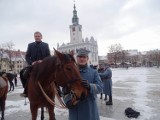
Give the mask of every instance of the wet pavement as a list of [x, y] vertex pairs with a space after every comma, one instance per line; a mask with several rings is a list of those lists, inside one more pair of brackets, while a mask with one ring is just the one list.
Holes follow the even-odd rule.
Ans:
[[[106, 106], [105, 103], [106, 101], [99, 99], [99, 94], [97, 98], [98, 106], [100, 112], [101, 120], [131, 120], [130, 118], [127, 118], [124, 113], [125, 109], [129, 107], [130, 107], [139, 112], [140, 112], [141, 115], [137, 118], [137, 120], [155, 120], [160, 120], [159, 116], [160, 112], [160, 68], [133, 68], [125, 69], [120, 68], [116, 69], [112, 69], [113, 73], [113, 105], [111, 106]], [[29, 109], [29, 102], [27, 99], [27, 104], [25, 107], [24, 102], [24, 98], [22, 98], [18, 95], [22, 92], [22, 87], [20, 83], [19, 82], [18, 86], [15, 91], [8, 94], [6, 109], [6, 111], [5, 120], [31, 120], [31, 117]], [[56, 108], [55, 112], [57, 120], [67, 120], [68, 118], [68, 114], [67, 110], [63, 110], [59, 109]], [[46, 119], [47, 120], [48, 120], [47, 113], [45, 113]]]

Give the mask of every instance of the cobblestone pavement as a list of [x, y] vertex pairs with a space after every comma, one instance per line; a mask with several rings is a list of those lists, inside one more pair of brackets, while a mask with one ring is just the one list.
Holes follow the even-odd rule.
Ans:
[[[160, 108], [160, 69], [156, 68], [136, 68], [122, 69], [118, 68], [120, 69], [112, 69], [113, 71], [113, 105], [111, 106], [107, 106], [105, 105], [105, 101], [99, 99], [99, 94], [97, 100], [101, 118], [101, 120], [131, 120], [125, 116], [124, 111], [127, 107], [131, 107], [137, 111], [138, 111], [142, 114], [136, 119], [139, 120], [159, 120]], [[27, 99], [27, 102], [28, 105], [24, 106], [24, 98], [22, 98], [18, 95], [22, 92], [22, 87], [20, 83], [19, 82], [18, 86], [15, 91], [8, 94], [6, 109], [5, 120], [31, 120], [31, 116], [29, 110], [29, 103]], [[56, 108], [55, 112], [57, 120], [67, 120], [68, 118], [68, 114], [67, 110], [61, 110]], [[47, 114], [45, 113], [46, 118], [44, 119], [48, 120]]]

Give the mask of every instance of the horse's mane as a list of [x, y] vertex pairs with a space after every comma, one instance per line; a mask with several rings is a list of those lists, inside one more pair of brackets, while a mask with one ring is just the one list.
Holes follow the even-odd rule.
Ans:
[[[45, 84], [50, 84], [52, 82], [55, 77], [55, 72], [57, 68], [56, 68], [58, 63], [58, 59], [56, 55], [52, 56], [51, 56], [44, 58], [42, 63], [35, 64], [33, 67], [31, 76], [33, 80], [40, 81]], [[60, 64], [64, 64], [67, 63], [71, 61], [75, 62], [75, 60], [73, 56], [69, 54], [63, 54], [63, 62]]]
[[[41, 81], [41, 82], [45, 81], [46, 82], [50, 82], [48, 81], [51, 77], [52, 78], [54, 79], [54, 75], [53, 72], [54, 74], [56, 67], [55, 69], [57, 60], [56, 56], [50, 56], [48, 57], [47, 57], [43, 59], [43, 62], [35, 64], [33, 67], [31, 74], [31, 78], [36, 81]], [[51, 76], [48, 75], [53, 75]]]
[[68, 54], [64, 54], [65, 58], [66, 63], [67, 62], [71, 61], [76, 62], [73, 56], [73, 55]]

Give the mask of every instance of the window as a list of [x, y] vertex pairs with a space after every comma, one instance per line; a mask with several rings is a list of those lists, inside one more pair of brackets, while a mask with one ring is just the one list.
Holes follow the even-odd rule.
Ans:
[[72, 31], [75, 31], [75, 27], [74, 28], [73, 26]]

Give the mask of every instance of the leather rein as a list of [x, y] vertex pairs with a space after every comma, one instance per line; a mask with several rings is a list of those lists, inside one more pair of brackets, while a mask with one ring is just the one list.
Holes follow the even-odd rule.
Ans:
[[[47, 101], [52, 105], [56, 107], [66, 109], [67, 108], [65, 104], [62, 100], [58, 93], [57, 88], [56, 90], [56, 86], [54, 80], [53, 81], [51, 84], [53, 85], [54, 90], [56, 94], [56, 98], [57, 97], [60, 104], [61, 105], [56, 104], [55, 101], [52, 100], [46, 93], [41, 85], [39, 81], [38, 80], [38, 84], [40, 88], [40, 89], [42, 92]], [[66, 78], [68, 78], [67, 80], [67, 84], [70, 84], [78, 80], [80, 79], [78, 79], [70, 80], [68, 77], [65, 72], [63, 68], [64, 76], [65, 74]], [[71, 90], [70, 93], [76, 97], [76, 100], [80, 100], [79, 96], [78, 98], [77, 96], [74, 92], [74, 91]], [[55, 78], [56, 78], [57, 72], [56, 70], [55, 74]]]

